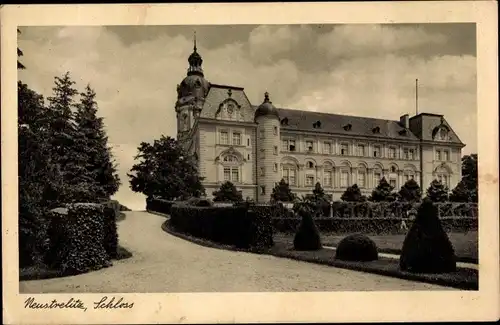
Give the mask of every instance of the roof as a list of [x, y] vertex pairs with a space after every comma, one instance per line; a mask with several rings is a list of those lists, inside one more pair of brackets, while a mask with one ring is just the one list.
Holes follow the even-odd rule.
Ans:
[[[388, 138], [400, 140], [419, 140], [410, 130], [400, 125], [399, 121], [335, 114], [306, 111], [282, 108], [277, 108], [282, 122], [282, 128], [286, 130], [294, 130], [318, 132], [361, 136], [377, 138]], [[283, 123], [284, 118], [288, 119], [288, 124]]]

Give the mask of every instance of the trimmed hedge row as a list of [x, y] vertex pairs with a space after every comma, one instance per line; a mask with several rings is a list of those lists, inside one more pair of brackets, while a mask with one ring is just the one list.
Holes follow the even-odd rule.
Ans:
[[45, 256], [45, 264], [51, 268], [61, 270], [63, 274], [79, 274], [111, 265], [109, 260], [118, 258], [118, 236], [116, 222], [117, 217], [120, 212], [120, 207], [115, 200], [101, 203], [83, 203], [69, 204], [64, 208], [58, 208], [50, 211], [47, 215], [49, 222], [48, 236], [49, 240], [49, 248]]
[[[388, 234], [396, 234], [401, 232], [401, 225], [402, 219], [394, 218], [315, 218], [314, 221], [320, 232], [351, 233]], [[478, 226], [478, 219], [474, 218], [440, 218], [441, 222], [446, 232], [464, 232], [472, 230], [477, 230]], [[296, 232], [301, 222], [301, 218], [280, 218], [275, 217], [272, 219], [273, 227], [275, 232]], [[409, 220], [404, 220], [408, 228], [412, 227], [413, 221]]]
[[171, 208], [174, 203], [178, 203], [176, 201], [164, 200], [164, 199], [148, 197], [146, 200], [146, 210], [149, 211], [153, 211], [165, 214], [170, 214], [170, 212]]
[[266, 215], [245, 206], [221, 207], [207, 207], [193, 206], [181, 204], [176, 204], [171, 206], [170, 215], [170, 224], [175, 230], [223, 244], [234, 245], [239, 248], [264, 248], [272, 246], [273, 242], [272, 237], [272, 224], [271, 219]]

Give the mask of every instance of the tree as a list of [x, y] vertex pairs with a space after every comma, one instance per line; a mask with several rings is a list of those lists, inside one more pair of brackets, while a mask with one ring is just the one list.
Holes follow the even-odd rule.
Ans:
[[98, 108], [95, 99], [96, 94], [88, 84], [84, 92], [80, 94], [81, 100], [77, 106], [77, 110], [75, 116], [75, 122], [77, 127], [78, 133], [77, 143], [78, 149], [81, 153], [80, 158], [82, 159], [79, 164], [85, 167], [82, 172], [80, 181], [90, 184], [91, 192], [94, 197], [109, 199], [111, 195], [116, 193], [120, 185], [120, 180], [118, 176], [111, 149], [108, 145], [108, 140], [104, 128], [103, 117], [97, 117]]
[[243, 201], [242, 195], [237, 189], [234, 185], [234, 184], [229, 181], [226, 181], [220, 186], [219, 190], [214, 191], [213, 194], [214, 198], [213, 201], [216, 202], [239, 202]]
[[[462, 179], [452, 191], [449, 197], [450, 201], [455, 202], [470, 202], [474, 200], [471, 196], [471, 192], [467, 186], [466, 180]], [[477, 197], [476, 195], [476, 199], [477, 201]]]
[[462, 159], [462, 180], [469, 193], [469, 200], [472, 202], [478, 202], [478, 154], [472, 154], [470, 155], [465, 155]]
[[413, 179], [409, 179], [401, 188], [398, 194], [402, 201], [415, 202], [420, 200], [421, 199], [422, 193], [420, 187], [417, 182]]
[[317, 202], [320, 201], [326, 200], [326, 196], [325, 195], [324, 190], [321, 185], [319, 181], [315, 184], [315, 188], [313, 190], [313, 200]]
[[130, 173], [127, 174], [130, 180], [130, 186], [133, 191], [142, 193], [148, 197], [157, 196], [170, 200], [182, 198], [187, 198], [193, 196], [198, 197], [205, 194], [205, 189], [201, 183], [202, 179], [198, 174], [197, 167], [194, 158], [186, 154], [186, 153], [180, 144], [174, 138], [162, 136], [159, 140], [154, 140], [153, 144], [142, 142], [138, 148], [138, 155], [134, 158], [137, 162], [132, 168]]
[[389, 201], [394, 201], [395, 199], [395, 193], [392, 192], [394, 188], [386, 181], [385, 177], [383, 177], [379, 182], [378, 186], [372, 191], [371, 200], [376, 202]]
[[295, 199], [295, 195], [292, 192], [290, 188], [288, 183], [283, 179], [278, 183], [276, 184], [272, 191], [271, 196], [271, 200], [277, 202], [277, 201], [286, 202], [291, 202]]
[[342, 195], [341, 200], [349, 202], [359, 202], [363, 200], [363, 196], [357, 184], [353, 184], [352, 186], [348, 187]]
[[74, 87], [75, 82], [71, 80], [69, 72], [67, 72], [61, 77], [55, 77], [55, 85], [53, 89], [53, 96], [48, 98], [48, 109], [47, 113], [48, 127], [51, 150], [51, 158], [54, 163], [58, 165], [62, 173], [65, 186], [60, 193], [60, 201], [65, 203], [79, 201], [85, 201], [91, 198], [85, 186], [86, 185], [79, 182], [79, 175], [83, 173], [83, 167], [79, 163], [84, 159], [78, 149], [77, 142], [78, 135], [73, 120], [73, 110], [75, 106], [74, 99], [78, 92]]
[[431, 182], [431, 183], [428, 189], [427, 188], [426, 196], [433, 202], [444, 202], [448, 201], [448, 188], [440, 181], [436, 179]]
[[[20, 70], [27, 68], [19, 61], [19, 58], [17, 61], [17, 69]], [[22, 50], [18, 47], [17, 48], [17, 54], [18, 58], [21, 57], [23, 56], [23, 54]], [[17, 33], [19, 34], [22, 32], [18, 29], [17, 28]]]

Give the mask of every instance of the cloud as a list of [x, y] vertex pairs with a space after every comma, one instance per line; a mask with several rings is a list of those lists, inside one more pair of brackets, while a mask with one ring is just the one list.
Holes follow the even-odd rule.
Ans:
[[445, 43], [447, 40], [445, 35], [428, 33], [419, 27], [396, 27], [385, 25], [368, 25], [360, 24], [358, 25], [348, 25], [336, 26], [331, 32], [321, 36], [318, 41], [319, 47], [324, 50], [332, 57], [353, 56], [369, 56], [374, 54], [393, 53], [401, 50], [420, 47], [421, 46], [432, 46]]
[[[419, 94], [421, 111], [443, 114], [467, 146], [463, 152], [475, 152], [477, 147], [476, 126], [476, 61], [474, 56], [444, 55], [425, 58], [418, 55], [418, 48], [446, 42], [442, 35], [428, 34], [420, 29], [391, 28], [384, 26], [353, 26], [334, 27], [333, 31], [321, 34], [307, 26], [259, 26], [237, 41], [210, 48], [205, 47], [201, 38], [198, 43], [198, 50], [204, 60], [203, 67], [208, 80], [215, 83], [242, 86], [253, 105], [263, 101], [263, 93], [268, 90], [275, 106], [394, 119], [398, 119], [400, 114], [414, 112], [414, 78], [419, 78], [421, 85]], [[145, 201], [143, 196], [134, 193], [129, 189], [127, 173], [133, 165], [138, 144], [143, 141], [149, 142], [161, 135], [176, 136], [176, 124], [174, 107], [176, 99], [176, 87], [186, 75], [187, 59], [192, 49], [191, 34], [159, 33], [155, 36], [139, 41], [124, 43], [118, 32], [101, 27], [24, 27], [19, 46], [25, 54], [21, 60], [28, 68], [18, 76], [32, 88], [46, 96], [50, 96], [54, 77], [69, 71], [81, 91], [88, 82], [96, 90], [100, 116], [104, 117], [110, 143], [119, 166], [119, 173], [123, 183], [115, 198], [135, 209], [144, 209]], [[415, 49], [411, 55], [400, 51], [404, 49]], [[304, 68], [304, 61], [311, 69]]]

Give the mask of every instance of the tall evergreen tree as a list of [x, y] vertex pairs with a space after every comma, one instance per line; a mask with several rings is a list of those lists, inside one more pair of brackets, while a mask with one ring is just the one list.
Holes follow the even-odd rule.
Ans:
[[239, 202], [243, 201], [242, 195], [237, 189], [234, 185], [234, 184], [228, 181], [227, 181], [222, 184], [221, 185], [219, 189], [213, 192], [214, 199], [212, 200], [215, 202]]
[[420, 200], [422, 195], [420, 187], [417, 182], [413, 179], [409, 179], [401, 188], [399, 192], [399, 197], [404, 201], [413, 202], [418, 201]]
[[[21, 70], [24, 69], [25, 69], [25, 67], [19, 60], [19, 58], [17, 61], [17, 69]], [[21, 57], [23, 56], [23, 54], [22, 50], [18, 47], [17, 48], [17, 54], [18, 58]], [[18, 29], [17, 28], [17, 33], [19, 34], [22, 32]]]
[[76, 143], [78, 136], [73, 119], [74, 97], [78, 93], [74, 86], [74, 81], [71, 80], [69, 72], [60, 77], [55, 77], [55, 85], [53, 89], [53, 96], [48, 98], [48, 113], [49, 123], [48, 127], [52, 158], [52, 161], [60, 167], [62, 173], [65, 186], [60, 193], [62, 202], [78, 201], [84, 199], [81, 197], [86, 190], [81, 188], [84, 184], [79, 183], [79, 177], [83, 172], [83, 167], [79, 163], [82, 159], [76, 147]]
[[431, 200], [429, 201], [436, 202], [446, 202], [448, 199], [448, 189], [443, 183], [436, 179], [431, 182], [431, 183], [429, 187], [426, 192], [427, 196], [426, 197]]
[[372, 191], [372, 194], [370, 198], [371, 200], [376, 202], [387, 201], [393, 201], [397, 198], [396, 197], [395, 193], [393, 193], [393, 186], [390, 185], [385, 178], [384, 176], [379, 182], [378, 186]]
[[295, 195], [294, 194], [291, 190], [288, 183], [283, 179], [278, 183], [277, 183], [273, 189], [272, 190], [271, 196], [271, 200], [276, 202], [278, 201], [287, 202], [291, 202], [295, 199]]
[[109, 197], [117, 192], [120, 182], [111, 150], [107, 143], [108, 139], [104, 127], [103, 118], [97, 116], [98, 107], [95, 99], [96, 95], [93, 89], [88, 84], [84, 92], [80, 94], [81, 98], [80, 102], [77, 106], [77, 110], [75, 116], [75, 122], [78, 132], [76, 140], [76, 144], [79, 152], [81, 152], [79, 164], [86, 167], [81, 176], [81, 181], [90, 184], [90, 191], [94, 197], [109, 199]]

